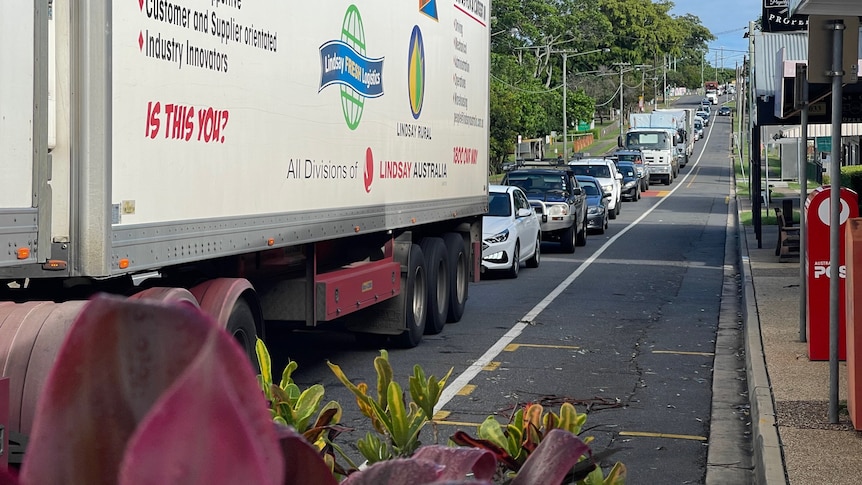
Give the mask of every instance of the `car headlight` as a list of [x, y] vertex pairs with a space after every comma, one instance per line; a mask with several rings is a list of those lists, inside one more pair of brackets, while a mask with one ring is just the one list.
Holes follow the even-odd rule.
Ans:
[[548, 215], [552, 217], [566, 216], [569, 212], [569, 208], [568, 205], [557, 204], [549, 207], [548, 211]]
[[588, 214], [591, 215], [599, 215], [603, 213], [604, 211], [604, 207], [602, 206], [592, 206], [588, 208]]
[[602, 188], [605, 193], [612, 193], [614, 188], [613, 184], [609, 184], [611, 185], [603, 185]]
[[507, 229], [503, 231], [485, 239], [485, 241], [491, 244], [499, 243], [507, 240], [509, 236], [509, 230]]
[[631, 181], [626, 183], [625, 182], [624, 188], [627, 189], [633, 188], [636, 184], [636, 181]]

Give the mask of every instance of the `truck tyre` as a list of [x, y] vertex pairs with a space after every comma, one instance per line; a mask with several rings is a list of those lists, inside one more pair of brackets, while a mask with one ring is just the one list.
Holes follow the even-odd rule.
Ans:
[[448, 255], [442, 238], [436, 237], [427, 237], [422, 239], [420, 246], [425, 257], [425, 263], [427, 275], [428, 307], [425, 329], [425, 334], [439, 334], [443, 329], [447, 320], [450, 296], [449, 285], [450, 284]]
[[446, 233], [444, 236], [444, 241], [448, 255], [450, 281], [449, 286], [450, 295], [447, 322], [454, 323], [460, 321], [464, 313], [468, 294], [469, 283], [470, 263], [463, 237], [457, 233]]
[[573, 225], [566, 229], [564, 231], [560, 239], [560, 247], [563, 252], [568, 253], [575, 253], [575, 228], [576, 222], [573, 222]]
[[407, 274], [402, 278], [401, 287], [401, 292], [403, 303], [402, 311], [406, 329], [399, 335], [393, 337], [393, 342], [401, 348], [413, 348], [419, 344], [424, 333], [427, 313], [427, 279], [423, 253], [421, 247], [417, 244], [412, 244], [409, 252]]
[[250, 360], [255, 371], [259, 372], [259, 365], [257, 361], [255, 346], [257, 338], [255, 320], [254, 315], [249, 305], [244, 298], [238, 298], [235, 303], [231, 312], [226, 326], [226, 330], [239, 344]]
[[664, 185], [670, 185], [672, 180], [671, 177], [670, 173], [669, 175], [665, 176], [663, 181]]

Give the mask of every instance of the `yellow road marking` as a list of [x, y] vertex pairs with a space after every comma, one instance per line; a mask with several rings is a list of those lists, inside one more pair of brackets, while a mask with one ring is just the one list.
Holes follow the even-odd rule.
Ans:
[[552, 345], [534, 344], [516, 344], [508, 344], [503, 350], [510, 352], [517, 350], [521, 347], [538, 348], [561, 349], [576, 350], [580, 348], [576, 346]]
[[501, 363], [497, 361], [494, 361], [490, 362], [486, 365], [483, 368], [484, 371], [494, 371], [498, 369], [500, 367]]
[[643, 432], [623, 431], [618, 434], [621, 436], [644, 437], [666, 438], [671, 439], [678, 439], [689, 440], [706, 441], [707, 437], [693, 435], [671, 434], [665, 433]]
[[472, 384], [467, 384], [459, 390], [456, 394], [457, 395], [461, 396], [465, 396], [469, 395], [475, 390], [477, 386]]
[[441, 420], [433, 419], [433, 422], [439, 425], [461, 426], [464, 427], [477, 427], [481, 426], [481, 423], [464, 422], [454, 421], [445, 421]]
[[655, 350], [651, 353], [658, 354], [672, 354], [685, 355], [708, 356], [714, 356], [715, 354], [711, 352], [704, 352], [682, 351], [669, 351]]
[[443, 420], [448, 417], [451, 413], [448, 411], [441, 410], [436, 412], [432, 418], [432, 420], [436, 421], [439, 420]]
[[665, 191], [657, 191], [656, 193], [656, 197], [665, 197], [669, 195], [671, 191], [667, 190], [663, 190]]
[[694, 182], [696, 178], [699, 171], [700, 171], [700, 167], [698, 167], [695, 171], [694, 173], [690, 174], [691, 175], [691, 179], [686, 186], [686, 188], [690, 188]]

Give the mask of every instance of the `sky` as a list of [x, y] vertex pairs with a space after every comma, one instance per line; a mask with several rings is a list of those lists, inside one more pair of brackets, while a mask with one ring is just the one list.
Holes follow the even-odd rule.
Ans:
[[707, 62], [714, 65], [718, 56], [718, 64], [728, 68], [734, 66], [737, 62], [741, 64], [744, 56], [748, 49], [748, 39], [742, 38], [750, 21], [754, 21], [762, 14], [763, 0], [673, 0], [675, 5], [670, 14], [680, 16], [691, 14], [697, 16], [703, 25], [712, 32], [717, 39], [709, 43], [710, 51], [707, 56]]

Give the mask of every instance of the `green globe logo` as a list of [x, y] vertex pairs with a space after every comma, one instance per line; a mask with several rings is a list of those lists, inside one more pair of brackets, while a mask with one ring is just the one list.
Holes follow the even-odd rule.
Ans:
[[410, 41], [408, 59], [408, 92], [411, 111], [414, 119], [418, 119], [422, 111], [425, 88], [425, 57], [423, 37], [418, 25], [413, 28]]
[[[356, 51], [364, 56], [366, 53], [366, 43], [363, 23], [358, 8], [354, 5], [350, 5], [345, 14], [342, 26], [341, 36], [341, 40], [355, 49]], [[343, 84], [340, 87], [340, 93], [342, 109], [345, 120], [350, 130], [355, 130], [359, 125], [364, 109], [365, 97], [351, 87]]]

